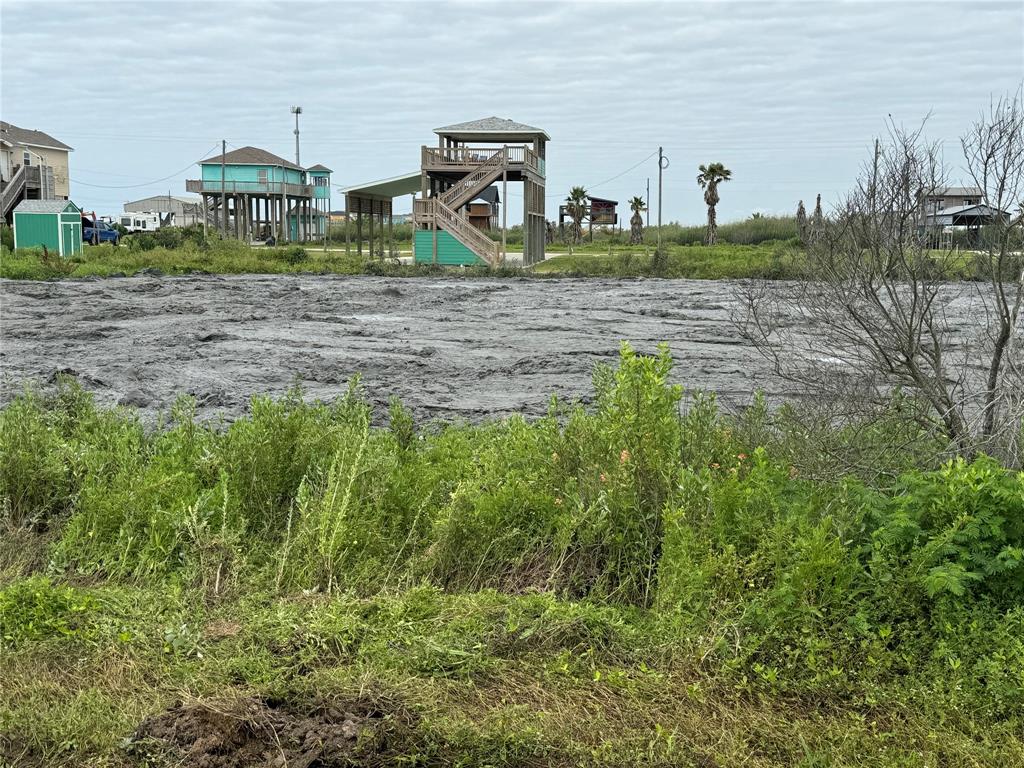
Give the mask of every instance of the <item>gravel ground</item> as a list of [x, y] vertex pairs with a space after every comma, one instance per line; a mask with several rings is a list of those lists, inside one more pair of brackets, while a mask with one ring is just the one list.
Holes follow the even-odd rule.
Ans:
[[243, 414], [253, 394], [279, 395], [298, 381], [310, 398], [331, 399], [343, 391], [350, 376], [360, 373], [369, 396], [380, 407], [396, 394], [421, 418], [439, 417], [471, 420], [516, 412], [534, 416], [544, 412], [550, 395], [585, 398], [591, 394], [590, 375], [596, 361], [614, 362], [621, 339], [649, 352], [662, 340], [669, 344], [676, 361], [676, 379], [688, 388], [714, 390], [725, 403], [744, 403], [759, 388], [775, 400], [792, 394], [771, 378], [766, 366], [728, 322], [736, 284], [730, 281], [561, 279], [557, 280], [413, 279], [243, 275], [239, 276], [142, 277], [52, 282], [0, 281], [0, 401], [9, 401], [29, 379], [46, 385], [62, 371], [74, 376], [102, 402], [137, 406], [149, 420], [183, 392], [196, 396], [202, 417]]

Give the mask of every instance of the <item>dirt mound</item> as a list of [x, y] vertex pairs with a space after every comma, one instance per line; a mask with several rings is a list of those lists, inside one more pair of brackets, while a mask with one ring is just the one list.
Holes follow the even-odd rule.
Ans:
[[144, 721], [128, 741], [126, 748], [127, 754], [148, 765], [164, 760], [171, 764], [210, 768], [299, 768], [363, 765], [368, 766], [387, 765], [406, 742], [414, 727], [414, 715], [394, 703], [340, 702], [323, 702], [307, 705], [249, 698], [238, 701], [179, 704]]

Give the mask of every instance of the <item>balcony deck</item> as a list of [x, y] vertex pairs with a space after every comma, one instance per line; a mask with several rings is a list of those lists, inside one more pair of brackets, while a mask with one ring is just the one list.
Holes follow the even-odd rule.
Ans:
[[245, 194], [255, 196], [273, 196], [278, 197], [282, 195], [299, 198], [313, 198], [314, 185], [304, 185], [281, 182], [255, 182], [227, 181], [223, 183], [219, 180], [203, 180], [186, 180], [186, 191], [194, 193], [217, 195], [224, 193], [233, 195], [238, 194]]
[[507, 145], [499, 147], [469, 147], [465, 146], [449, 147], [433, 147], [423, 146], [421, 150], [421, 166], [424, 171], [443, 174], [462, 175], [471, 172], [498, 153], [505, 153], [506, 168], [511, 175], [519, 176], [524, 173], [544, 178], [544, 159], [538, 156], [531, 148], [524, 146]]

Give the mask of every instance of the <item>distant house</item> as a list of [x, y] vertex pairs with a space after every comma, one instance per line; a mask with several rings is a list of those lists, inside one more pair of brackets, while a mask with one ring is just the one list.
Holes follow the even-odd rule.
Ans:
[[983, 203], [942, 208], [924, 217], [923, 231], [927, 234], [929, 242], [935, 247], [949, 247], [956, 243], [974, 246], [979, 244], [982, 227], [992, 224], [1000, 219], [1009, 220], [1011, 214]]
[[126, 214], [135, 213], [156, 213], [160, 214], [162, 226], [186, 226], [203, 223], [203, 213], [201, 197], [195, 196], [174, 196], [169, 194], [152, 196], [124, 203], [123, 209]]
[[589, 218], [590, 226], [599, 225], [609, 225], [613, 226], [618, 224], [618, 220], [617, 209], [618, 201], [588, 195], [589, 204]]
[[[618, 201], [588, 195], [583, 218], [587, 223], [590, 238], [593, 242], [593, 229], [595, 225], [602, 226], [614, 226], [618, 224], [618, 218], [617, 209]], [[571, 219], [568, 205], [564, 204], [559, 207], [559, 214], [558, 225], [561, 236], [565, 237], [565, 222]]]
[[481, 230], [496, 230], [500, 228], [500, 196], [496, 186], [486, 187], [476, 198], [467, 203], [469, 223]]
[[926, 216], [931, 216], [944, 209], [971, 206], [981, 203], [983, 195], [981, 189], [977, 187], [944, 187], [922, 196], [922, 202]]
[[330, 194], [330, 169], [320, 165], [307, 169], [263, 149], [247, 146], [200, 161], [201, 179], [186, 180], [186, 191], [201, 194], [203, 210], [210, 210], [212, 225], [227, 235], [243, 239], [262, 237], [272, 233], [277, 240], [308, 240], [323, 232], [320, 224], [329, 210]]
[[25, 129], [0, 120], [0, 216], [6, 221], [10, 221], [13, 210], [21, 200], [29, 199], [42, 200], [67, 200], [70, 194], [69, 161], [70, 146], [41, 131]]
[[985, 204], [976, 204], [944, 208], [926, 216], [925, 221], [928, 228], [962, 227], [970, 229], [994, 222], [1001, 217], [1005, 220], [1009, 220], [1010, 214]]

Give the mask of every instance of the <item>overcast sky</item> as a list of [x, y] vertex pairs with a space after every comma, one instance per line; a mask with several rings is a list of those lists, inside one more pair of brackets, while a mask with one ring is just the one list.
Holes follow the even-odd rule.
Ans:
[[735, 176], [722, 190], [719, 220], [742, 218], [753, 212], [792, 212], [800, 198], [834, 200], [848, 185], [888, 116], [914, 124], [930, 112], [928, 135], [945, 142], [945, 159], [958, 177], [958, 136], [993, 95], [1016, 90], [1024, 77], [1024, 2], [856, 2], [623, 4], [399, 2], [365, 4], [301, 2], [80, 2], [1, 0], [2, 118], [24, 128], [41, 129], [76, 148], [71, 157], [71, 197], [84, 208], [112, 214], [128, 199], [184, 191], [184, 179], [198, 177], [194, 162], [218, 151], [221, 137], [232, 147], [255, 145], [290, 159], [295, 154], [290, 105], [301, 105], [302, 162], [327, 164], [341, 187], [419, 170], [419, 145], [437, 141], [430, 131], [439, 126], [495, 114], [543, 128], [553, 137], [547, 153], [549, 219], [571, 184], [583, 184], [599, 196], [622, 200], [643, 192], [649, 176], [656, 205], [656, 161], [649, 157], [662, 144], [671, 164], [665, 175], [664, 219], [695, 223], [705, 216], [695, 168], [702, 162], [723, 161]]

